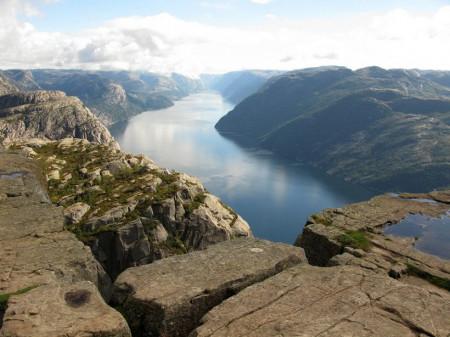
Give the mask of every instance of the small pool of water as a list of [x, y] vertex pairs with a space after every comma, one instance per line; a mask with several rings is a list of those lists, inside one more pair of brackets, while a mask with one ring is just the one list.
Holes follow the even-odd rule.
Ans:
[[24, 175], [26, 173], [24, 172], [13, 172], [15, 173], [7, 174], [0, 174], [0, 179], [11, 179], [20, 177]]
[[397, 237], [414, 237], [418, 240], [414, 243], [413, 248], [428, 254], [434, 255], [443, 259], [450, 260], [450, 213], [449, 213], [438, 218], [433, 218], [427, 215], [415, 214], [408, 214], [406, 218], [398, 223], [386, 228], [383, 233], [386, 235], [391, 235]]
[[438, 203], [438, 202], [432, 199], [426, 198], [407, 198], [403, 197], [400, 195], [396, 193], [390, 193], [393, 197], [406, 199], [408, 200], [421, 202], [425, 202], [432, 205], [437, 205]]

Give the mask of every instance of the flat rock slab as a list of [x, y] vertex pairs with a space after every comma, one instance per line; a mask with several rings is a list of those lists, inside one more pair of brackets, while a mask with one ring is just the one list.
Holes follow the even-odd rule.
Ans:
[[434, 293], [357, 267], [345, 266], [324, 268], [302, 265], [285, 271], [262, 282], [247, 288], [235, 296], [228, 299], [205, 315], [202, 320], [203, 324], [191, 333], [190, 337], [249, 336], [300, 336], [304, 337], [315, 336], [379, 336], [385, 337], [426, 336], [447, 337], [450, 332], [450, 295], [445, 293]]
[[0, 247], [0, 293], [11, 293], [30, 286], [63, 282], [69, 283], [86, 280], [98, 284], [100, 266], [93, 256], [88, 247], [84, 245], [71, 233], [64, 231], [37, 237], [31, 236], [19, 239], [2, 241]]
[[104, 336], [127, 337], [131, 336], [128, 326], [119, 312], [109, 307], [103, 300], [94, 284], [86, 281], [70, 284], [58, 284], [39, 287], [19, 296], [10, 297], [9, 305], [4, 317], [3, 327], [0, 331], [0, 337], [14, 336], [19, 337], [44, 336], [48, 337], [59, 336], [69, 337], [92, 336]]
[[[64, 219], [61, 208], [51, 204], [42, 183], [42, 173], [35, 163], [17, 154], [0, 151], [0, 294], [8, 298], [6, 309], [3, 302], [0, 307], [0, 337], [27, 336], [131, 336], [125, 320], [119, 313], [105, 303], [96, 287], [100, 287], [105, 298], [109, 297], [112, 289], [111, 281], [88, 247], [84, 245], [72, 234], [64, 229]], [[31, 286], [36, 288], [24, 294]], [[18, 292], [23, 294], [11, 295]]]
[[[404, 194], [398, 195], [386, 194], [374, 197], [369, 201], [346, 205], [345, 207], [337, 209], [326, 209], [313, 215], [305, 226], [299, 243], [304, 249], [309, 263], [317, 266], [336, 265], [355, 265], [380, 273], [389, 274], [401, 279], [402, 275], [414, 273], [407, 268], [404, 273], [398, 273], [396, 269], [407, 264], [421, 271], [448, 282], [450, 281], [450, 261], [444, 260], [413, 249], [414, 238], [389, 237], [383, 234], [383, 230], [389, 225], [399, 222], [409, 214], [423, 214], [432, 217], [446, 216], [450, 210], [449, 205], [446, 201], [450, 191], [441, 191], [428, 194]], [[366, 252], [348, 247], [338, 239], [340, 235], [357, 230], [361, 231], [370, 245]]]
[[205, 251], [198, 251], [184, 255], [171, 257], [152, 264], [128, 269], [116, 279], [113, 298], [117, 303], [124, 306], [131, 321], [131, 327], [137, 334], [147, 336], [187, 336], [197, 325], [199, 320], [204, 314], [227, 298], [234, 295], [246, 287], [263, 280], [295, 265], [307, 262], [303, 249], [284, 244], [249, 238], [242, 238], [229, 241], [210, 246]]

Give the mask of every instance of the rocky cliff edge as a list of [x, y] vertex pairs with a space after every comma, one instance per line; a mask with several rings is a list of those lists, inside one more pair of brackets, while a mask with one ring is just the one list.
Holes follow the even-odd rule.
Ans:
[[24, 140], [32, 138], [38, 138], [46, 140], [55, 140], [70, 137], [85, 139], [94, 142], [105, 144], [119, 148], [108, 130], [83, 104], [77, 97], [67, 97], [62, 91], [30, 91], [28, 92], [20, 92], [7, 94], [0, 97], [0, 140], [6, 143], [13, 141]]

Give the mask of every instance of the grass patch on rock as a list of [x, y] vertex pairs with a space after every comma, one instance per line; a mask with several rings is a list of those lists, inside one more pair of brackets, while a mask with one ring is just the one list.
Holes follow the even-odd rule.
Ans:
[[341, 234], [335, 239], [345, 246], [349, 246], [356, 249], [361, 249], [365, 251], [369, 251], [370, 249], [371, 244], [366, 235], [363, 231], [357, 230], [353, 230], [355, 231], [348, 231], [342, 234]]
[[421, 278], [426, 280], [435, 285], [448, 291], [450, 291], [450, 280], [440, 278], [436, 276], [430, 274], [408, 263], [405, 263], [406, 266], [409, 272], [414, 275]]
[[8, 298], [12, 296], [17, 295], [23, 294], [29, 291], [38, 287], [38, 285], [34, 285], [16, 291], [16, 292], [1, 294], [0, 295], [0, 310], [6, 310]]
[[333, 222], [332, 220], [321, 217], [319, 217], [319, 216], [315, 214], [310, 217], [316, 222], [314, 223], [322, 224], [326, 226], [330, 226], [334, 223]]

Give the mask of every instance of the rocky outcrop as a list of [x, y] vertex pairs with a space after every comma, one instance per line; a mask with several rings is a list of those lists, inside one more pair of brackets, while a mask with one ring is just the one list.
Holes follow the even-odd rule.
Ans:
[[48, 140], [63, 139], [61, 138], [72, 137], [86, 139], [90, 141], [110, 145], [118, 148], [117, 144], [105, 126], [101, 124], [98, 120], [82, 103], [78, 98], [72, 97], [67, 97], [63, 92], [55, 91], [36, 91], [32, 92], [21, 92], [0, 96], [0, 137], [5, 142], [24, 140], [34, 138], [39, 138]]
[[[414, 249], [414, 243], [419, 238], [404, 238], [384, 235], [383, 230], [405, 218], [409, 214], [425, 214], [431, 217], [448, 216], [449, 206], [449, 190], [427, 194], [411, 194], [397, 195], [387, 194], [375, 197], [369, 201], [348, 205], [340, 209], [326, 209], [309, 218], [301, 236], [297, 239], [297, 243], [305, 249], [306, 256], [311, 264], [322, 266], [331, 265], [353, 265], [397, 278], [410, 274], [436, 278], [450, 284], [450, 262], [424, 253]], [[405, 281], [410, 281], [410, 277], [405, 277]]]
[[0, 152], [0, 244], [0, 291], [1, 295], [0, 310], [2, 318], [0, 336], [54, 336], [107, 335], [130, 336], [129, 330], [122, 316], [106, 305], [99, 292], [98, 287], [107, 300], [111, 293], [111, 280], [86, 246], [64, 229], [64, 219], [61, 208], [51, 204], [48, 196], [42, 186], [46, 179], [36, 162], [26, 159], [22, 153]]
[[346, 266], [323, 268], [304, 265], [294, 267], [246, 289], [222, 303], [203, 317], [201, 325], [189, 337], [250, 336], [381, 336], [385, 337], [408, 336], [427, 336], [444, 337], [448, 336], [450, 324], [450, 296], [447, 292], [440, 293], [429, 291], [410, 285], [406, 285], [390, 278], [361, 268]]
[[19, 91], [19, 89], [11, 83], [3, 76], [0, 73], [0, 96], [11, 93]]
[[252, 236], [249, 225], [238, 215], [216, 197], [207, 193], [197, 178], [160, 168], [144, 156], [134, 156], [118, 151], [108, 146], [91, 143], [85, 140], [65, 139], [60, 141], [46, 142], [33, 140], [17, 146], [34, 157], [44, 168], [51, 198], [53, 202], [63, 207], [67, 226], [81, 240], [88, 245], [113, 280], [126, 268], [149, 263], [174, 254], [182, 254], [192, 250], [204, 249], [209, 245], [241, 236]]
[[168, 258], [145, 266], [127, 269], [115, 282], [114, 301], [124, 307], [129, 318], [131, 326], [136, 335], [149, 336], [187, 336], [197, 325], [200, 318], [209, 310], [227, 298], [234, 295], [250, 285], [261, 281], [297, 264], [307, 263], [302, 249], [281, 243], [273, 243], [262, 240], [242, 238], [210, 246], [205, 250], [195, 252], [185, 255]]

